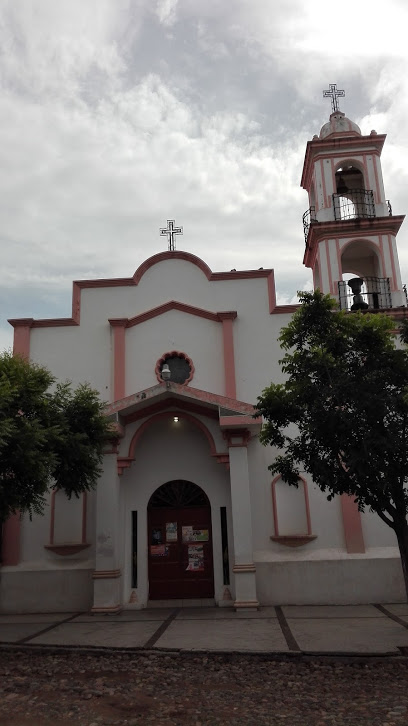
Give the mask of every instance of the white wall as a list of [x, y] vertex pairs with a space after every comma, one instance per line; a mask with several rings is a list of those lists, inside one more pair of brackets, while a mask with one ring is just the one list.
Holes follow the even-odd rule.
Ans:
[[174, 350], [183, 352], [191, 358], [195, 368], [194, 376], [190, 386], [225, 396], [222, 326], [220, 322], [213, 322], [203, 318], [190, 315], [174, 310], [126, 330], [126, 396], [158, 383], [155, 373], [156, 362], [163, 355]]

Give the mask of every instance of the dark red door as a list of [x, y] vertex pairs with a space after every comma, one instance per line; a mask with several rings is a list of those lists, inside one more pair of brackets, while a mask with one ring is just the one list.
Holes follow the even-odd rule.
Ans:
[[[158, 490], [152, 497], [148, 512], [149, 599], [172, 599], [211, 598], [214, 594], [211, 518], [211, 511], [207, 498], [200, 488], [188, 482], [169, 482]], [[194, 499], [191, 495], [196, 489], [200, 495]], [[174, 490], [179, 495], [182, 488], [184, 496], [174, 496]], [[159, 492], [168, 494], [166, 497], [156, 496]], [[164, 506], [169, 503], [171, 498], [173, 506]], [[186, 506], [178, 506], [185, 502]]]

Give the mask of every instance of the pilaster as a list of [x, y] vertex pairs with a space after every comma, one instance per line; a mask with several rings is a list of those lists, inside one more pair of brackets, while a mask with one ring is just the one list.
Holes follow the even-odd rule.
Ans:
[[121, 572], [120, 567], [121, 535], [119, 522], [120, 510], [120, 487], [116, 461], [116, 451], [115, 447], [105, 455], [103, 473], [99, 479], [96, 491], [96, 555], [95, 570], [93, 575], [94, 585], [94, 601], [92, 612], [114, 612], [120, 610], [122, 598], [121, 589]]
[[256, 591], [256, 570], [253, 560], [252, 526], [250, 492], [247, 450], [247, 446], [250, 436], [248, 430], [229, 430], [224, 433], [229, 449], [233, 534], [235, 561], [232, 569], [235, 580], [235, 608], [255, 608], [259, 606]]

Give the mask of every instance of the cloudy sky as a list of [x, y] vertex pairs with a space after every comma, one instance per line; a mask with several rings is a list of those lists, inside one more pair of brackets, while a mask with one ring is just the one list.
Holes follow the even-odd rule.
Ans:
[[[408, 5], [405, 0], [360, 0], [345, 13], [341, 6], [317, 0], [137, 0], [0, 0], [0, 242], [2, 255], [0, 297], [0, 349], [11, 346], [12, 332], [6, 318], [70, 316], [72, 279], [131, 275], [143, 260], [168, 246], [158, 229], [171, 217], [185, 229], [176, 246], [201, 256], [214, 270], [274, 267], [280, 302], [286, 302], [310, 283], [310, 271], [302, 266], [304, 244], [301, 218], [309, 203], [300, 183], [305, 144], [329, 118], [331, 101], [322, 99], [322, 90], [334, 82], [347, 93], [340, 106], [367, 134], [373, 129], [388, 135], [382, 158], [386, 192], [396, 214], [408, 213]], [[398, 237], [403, 280], [408, 283], [408, 219]]]

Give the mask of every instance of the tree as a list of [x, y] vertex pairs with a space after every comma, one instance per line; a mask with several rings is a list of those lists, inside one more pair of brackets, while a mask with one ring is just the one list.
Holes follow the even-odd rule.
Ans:
[[45, 495], [50, 488], [61, 488], [69, 497], [94, 488], [100, 474], [103, 449], [110, 434], [110, 423], [103, 413], [104, 406], [97, 393], [86, 384], [80, 385], [74, 392], [69, 383], [58, 383], [46, 368], [4, 352], [0, 357], [0, 527], [11, 514], [19, 511], [42, 514], [45, 502]]
[[[385, 314], [337, 311], [335, 300], [317, 291], [300, 293], [301, 307], [297, 310], [288, 326], [282, 329], [279, 339], [285, 354], [280, 364], [288, 380], [283, 384], [271, 384], [258, 399], [256, 411], [266, 419], [261, 434], [262, 444], [276, 446], [281, 452], [269, 468], [274, 473], [279, 473], [287, 484], [297, 486], [301, 469], [311, 475], [316, 485], [328, 494], [328, 501], [338, 494], [347, 494], [354, 497], [361, 512], [366, 508], [376, 513], [396, 534], [408, 598], [408, 490], [408, 351], [397, 346], [394, 333], [395, 323]], [[400, 329], [402, 343], [408, 343], [408, 324], [404, 322]], [[295, 425], [294, 436], [288, 428]]]

